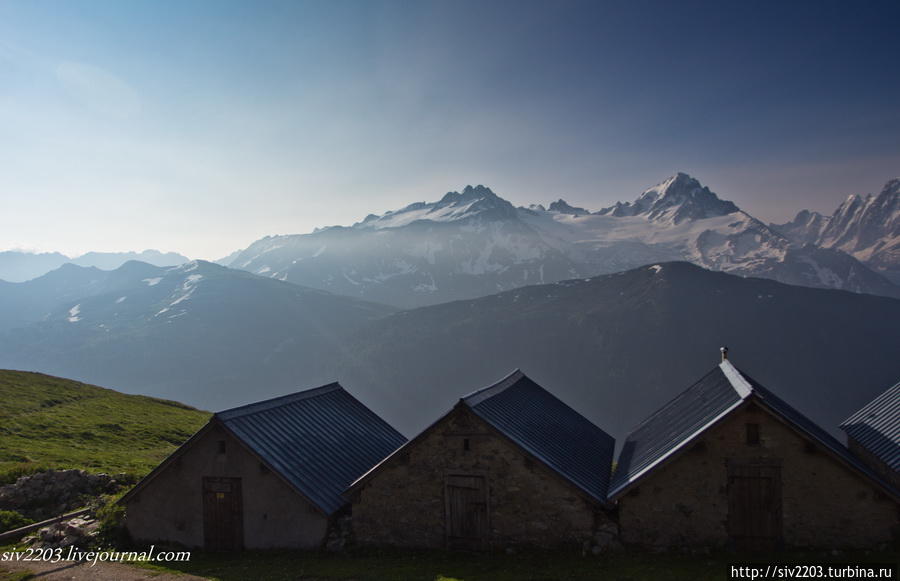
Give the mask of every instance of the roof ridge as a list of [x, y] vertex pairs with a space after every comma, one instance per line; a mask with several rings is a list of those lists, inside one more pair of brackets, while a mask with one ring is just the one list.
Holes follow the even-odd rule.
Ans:
[[288, 394], [223, 410], [215, 413], [214, 416], [224, 420], [231, 419], [263, 411], [286, 404], [307, 399], [338, 390], [343, 390], [343, 387], [337, 382], [333, 382], [322, 386], [311, 388]]
[[485, 387], [480, 388], [468, 394], [461, 397], [460, 401], [471, 407], [504, 391], [522, 379], [526, 377], [524, 373], [518, 367], [515, 370], [498, 381]]
[[718, 365], [724, 374], [741, 399], [745, 399], [754, 392], [754, 387], [743, 375], [729, 360], [725, 359]]

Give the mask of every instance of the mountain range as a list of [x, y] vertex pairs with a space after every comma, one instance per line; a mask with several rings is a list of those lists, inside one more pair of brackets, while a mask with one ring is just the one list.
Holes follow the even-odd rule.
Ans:
[[787, 223], [772, 227], [797, 244], [812, 244], [822, 248], [836, 249], [849, 254], [896, 283], [900, 285], [900, 178], [888, 182], [879, 194], [851, 195], [829, 216], [806, 210], [799, 212], [795, 219]]
[[0, 367], [31, 370], [122, 387], [133, 392], [169, 398], [184, 398], [202, 406], [219, 407], [255, 398], [253, 392], [288, 388], [300, 379], [313, 383], [330, 381], [332, 371], [318, 364], [341, 350], [343, 340], [364, 322], [394, 312], [392, 308], [277, 281], [198, 260], [176, 267], [165, 268], [132, 261], [113, 271], [67, 265], [29, 282], [0, 284]]
[[0, 251], [0, 281], [21, 282], [36, 278], [69, 263], [80, 266], [95, 267], [107, 270], [115, 269], [129, 261], [136, 260], [159, 266], [170, 266], [182, 264], [189, 261], [188, 257], [172, 252], [165, 253], [155, 250], [145, 250], [141, 252], [91, 252], [72, 258], [57, 252], [41, 253], [34, 253], [12, 250]]
[[[716, 364], [720, 345], [729, 344], [736, 364], [829, 428], [896, 379], [900, 300], [836, 290], [815, 289], [710, 271], [685, 262], [659, 263], [620, 273], [527, 286], [489, 296], [403, 311], [197, 260], [169, 269], [130, 261], [112, 273], [69, 265], [30, 282], [1, 285], [0, 367], [35, 370], [158, 397], [175, 399], [206, 409], [220, 409], [338, 380], [399, 429], [412, 435], [461, 397], [519, 367], [616, 436]], [[62, 289], [84, 289], [84, 296], [60, 293]]]
[[[900, 288], [885, 278], [896, 273], [899, 180], [892, 180], [878, 196], [852, 196], [830, 217], [806, 211], [787, 224], [768, 226], [681, 172], [642, 193], [636, 199], [591, 212], [560, 199], [545, 206], [515, 207], [485, 186], [469, 186], [433, 202], [420, 202], [343, 227], [322, 228], [309, 234], [267, 237], [224, 259], [229, 266], [148, 251], [153, 258], [180, 263], [164, 267], [135, 260], [115, 265], [129, 255], [85, 255], [86, 266], [66, 262], [44, 274], [23, 282], [0, 281], [0, 367], [39, 371], [217, 410], [339, 379], [398, 428], [412, 434], [463, 394], [520, 367], [617, 436], [708, 369], [722, 344], [730, 344], [736, 364], [828, 427], [898, 378], [894, 354], [899, 350]], [[39, 262], [63, 256], [31, 255]]]
[[[719, 197], [687, 174], [679, 173], [642, 193], [634, 202], [622, 203], [595, 212], [573, 207], [561, 199], [545, 206], [516, 207], [484, 186], [468, 186], [461, 192], [450, 192], [434, 203], [419, 202], [381, 215], [371, 215], [350, 227], [327, 227], [308, 234], [272, 236], [256, 241], [227, 264], [260, 275], [359, 298], [409, 308], [478, 297], [528, 285], [615, 272], [655, 262], [684, 260], [711, 269], [740, 275], [769, 278], [790, 284], [900, 297], [900, 288], [859, 260], [872, 254], [848, 255], [846, 244], [825, 244], [792, 235], [793, 230], [771, 227]], [[859, 240], [877, 239], [881, 232], [871, 219], [857, 226]], [[892, 213], [892, 225], [900, 215], [895, 204], [884, 212]]]

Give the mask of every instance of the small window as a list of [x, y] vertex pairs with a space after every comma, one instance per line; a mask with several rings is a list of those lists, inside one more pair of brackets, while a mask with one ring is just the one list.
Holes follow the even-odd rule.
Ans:
[[747, 445], [752, 446], [760, 446], [760, 430], [759, 424], [753, 423], [746, 423], [746, 441]]
[[226, 441], [224, 440], [219, 440], [218, 443], [218, 453], [221, 454], [225, 454], [226, 452]]
[[470, 451], [471, 448], [470, 443], [470, 439], [468, 438], [464, 438], [463, 441], [463, 450], [466, 451]]

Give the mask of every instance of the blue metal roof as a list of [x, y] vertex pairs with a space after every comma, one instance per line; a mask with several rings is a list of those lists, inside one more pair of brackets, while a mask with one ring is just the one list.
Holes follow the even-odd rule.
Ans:
[[214, 415], [233, 435], [241, 440], [269, 466], [326, 514], [332, 514], [347, 502], [341, 495], [347, 486], [404, 443], [407, 439], [337, 384], [333, 384], [220, 412]]
[[844, 446], [819, 426], [767, 389], [725, 360], [702, 378], [641, 423], [630, 433], [623, 445], [609, 491], [611, 499], [680, 450], [711, 426], [752, 397], [782, 418], [849, 464], [895, 494], [895, 490], [859, 460]]
[[610, 475], [615, 443], [612, 437], [516, 369], [516, 371], [498, 383], [475, 392], [461, 399], [474, 413], [543, 463], [594, 498], [605, 502]]
[[844, 421], [840, 426], [847, 435], [852, 438], [895, 471], [900, 471], [900, 383], [897, 383]]

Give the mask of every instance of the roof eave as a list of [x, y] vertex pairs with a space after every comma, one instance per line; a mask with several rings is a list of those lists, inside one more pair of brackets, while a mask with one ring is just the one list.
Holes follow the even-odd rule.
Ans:
[[461, 398], [453, 407], [425, 428], [418, 434], [404, 443], [358, 478], [347, 487], [342, 494], [346, 497], [350, 495], [360, 488], [363, 484], [383, 469], [397, 456], [415, 443], [422, 439], [447, 417], [457, 409], [462, 406], [467, 407]]
[[[521, 444], [497, 428], [489, 421], [478, 413], [472, 408], [467, 406], [470, 411], [483, 422], [493, 432], [506, 440], [524, 453], [530, 458], [544, 466], [549, 471], [558, 478], [562, 479], [567, 484], [574, 487], [586, 497], [592, 501], [606, 508], [612, 508], [612, 504], [607, 498], [597, 496], [552, 466], [543, 459], [533, 453]], [[608, 459], [611, 466], [613, 457]], [[610, 473], [607, 478], [611, 477]]]
[[830, 456], [855, 473], [876, 485], [896, 501], [900, 502], [900, 492], [873, 472], [848, 449], [836, 441], [848, 454], [858, 461], [859, 465], [855, 464], [842, 455], [833, 450], [829, 444], [783, 415], [780, 411], [767, 403], [764, 398], [756, 396], [756, 400], [760, 403], [761, 407], [786, 425], [793, 428], [796, 432], [810, 442], [819, 444]]
[[693, 443], [706, 432], [720, 424], [732, 413], [741, 407], [747, 404], [750, 398], [738, 400], [701, 428], [694, 432], [689, 438], [685, 438], [671, 450], [644, 468], [624, 484], [609, 492], [607, 498], [611, 502], [616, 501], [652, 472], [675, 459], [683, 453], [688, 446]]

